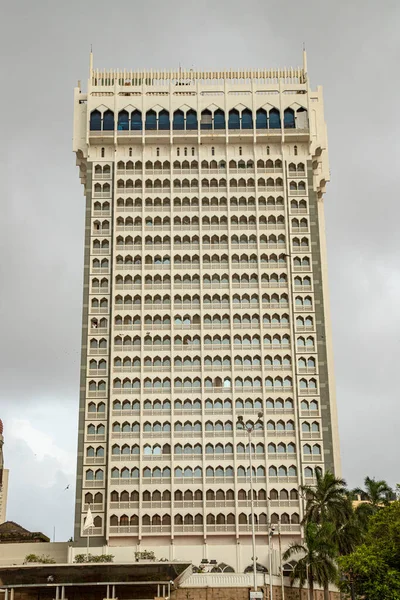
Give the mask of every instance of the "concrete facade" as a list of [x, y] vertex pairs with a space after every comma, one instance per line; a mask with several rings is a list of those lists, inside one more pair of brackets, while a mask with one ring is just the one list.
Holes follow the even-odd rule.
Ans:
[[301, 484], [314, 484], [316, 468], [340, 473], [340, 463], [328, 298], [323, 197], [329, 171], [322, 88], [310, 88], [305, 57], [302, 68], [263, 71], [195, 72], [123, 72], [94, 70], [91, 59], [87, 93], [78, 86], [74, 94], [74, 148], [86, 199], [86, 219], [81, 378], [75, 540], [78, 547], [87, 544], [82, 525], [89, 503], [96, 522], [91, 532], [92, 542], [121, 554], [146, 549], [155, 549], [158, 558], [224, 561], [240, 573], [251, 561], [248, 437], [237, 425], [239, 416], [255, 425], [252, 445], [258, 561], [267, 565], [269, 523], [275, 523], [285, 545], [299, 536], [303, 505], [297, 491]]

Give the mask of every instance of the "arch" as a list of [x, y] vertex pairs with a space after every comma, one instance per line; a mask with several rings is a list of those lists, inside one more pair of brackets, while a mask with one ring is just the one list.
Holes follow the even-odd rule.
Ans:
[[204, 110], [203, 110], [201, 114], [200, 129], [204, 130], [208, 130], [212, 129], [212, 114], [210, 110], [206, 109]]
[[185, 120], [183, 111], [178, 109], [178, 110], [174, 111], [173, 116], [173, 130], [184, 130]]
[[[191, 109], [187, 111], [186, 116], [186, 129], [189, 130], [194, 130], [198, 129], [198, 126], [197, 113], [195, 110]], [[194, 155], [193, 152], [193, 148], [192, 151], [192, 155]]]
[[[137, 110], [134, 110], [131, 114], [131, 121], [130, 119], [131, 126], [131, 130], [142, 130], [143, 127], [142, 122], [142, 115], [141, 111]], [[130, 155], [131, 157], [131, 152]]]
[[280, 113], [278, 109], [274, 108], [270, 110], [269, 115], [269, 128], [272, 129], [279, 129], [281, 128], [281, 124]]
[[153, 110], [149, 110], [146, 112], [145, 129], [148, 130], [156, 130], [157, 128], [157, 116], [155, 111]]
[[286, 108], [284, 112], [284, 128], [287, 129], [291, 128], [295, 128], [295, 117], [294, 110], [290, 108]]
[[242, 129], [252, 129], [253, 127], [253, 121], [252, 112], [250, 109], [246, 108], [242, 111], [241, 120], [241, 125]]
[[164, 109], [159, 112], [158, 121], [158, 129], [161, 130], [169, 130], [170, 128], [170, 121], [169, 112]]
[[118, 114], [118, 122], [117, 129], [121, 131], [121, 130], [124, 131], [129, 130], [129, 113], [125, 110], [121, 110]]
[[229, 111], [228, 124], [228, 129], [240, 129], [240, 115], [238, 110], [234, 109], [233, 109]]
[[113, 111], [109, 110], [106, 110], [103, 115], [103, 130], [106, 131], [110, 131], [114, 130], [114, 115]]
[[90, 117], [90, 130], [93, 131], [100, 131], [101, 129], [101, 115], [100, 111], [96, 110], [95, 110], [91, 112]]
[[260, 108], [256, 113], [256, 129], [266, 129], [268, 125], [267, 120], [267, 113], [264, 109]]
[[214, 129], [224, 129], [226, 128], [225, 119], [225, 114], [223, 110], [221, 109], [217, 109], [214, 113]]

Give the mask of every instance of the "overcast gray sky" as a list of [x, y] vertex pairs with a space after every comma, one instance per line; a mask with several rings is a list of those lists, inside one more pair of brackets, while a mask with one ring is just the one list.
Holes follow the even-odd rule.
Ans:
[[0, 143], [2, 222], [1, 243], [1, 315], [2, 321], [0, 415], [5, 425], [5, 459], [10, 472], [8, 518], [51, 536], [55, 525], [57, 541], [72, 536], [78, 404], [83, 255], [84, 198], [71, 148], [73, 87], [80, 78], [86, 90], [90, 44], [93, 44], [95, 66], [101, 68], [191, 68], [256, 68], [300, 65], [303, 41], [307, 46], [309, 74], [313, 86], [324, 85], [332, 180], [325, 198], [332, 316], [343, 473], [351, 486], [360, 485], [365, 475], [386, 479], [392, 484], [399, 480], [399, 382], [397, 378], [400, 343], [399, 204], [398, 176], [399, 32], [400, 3], [396, 0], [287, 1], [283, 0], [185, 0], [116, 0], [112, 2], [101, 0], [3, 0], [0, 37], [2, 90], [0, 97], [2, 121]]

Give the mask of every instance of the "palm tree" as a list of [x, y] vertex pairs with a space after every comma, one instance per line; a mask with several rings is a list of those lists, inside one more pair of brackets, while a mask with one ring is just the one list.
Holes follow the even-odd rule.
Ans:
[[361, 495], [362, 499], [368, 502], [373, 510], [371, 512], [375, 513], [383, 506], [388, 505], [392, 495], [393, 495], [393, 491], [385, 480], [376, 480], [367, 476], [364, 481], [365, 489], [355, 488], [352, 493], [356, 495]]
[[[307, 523], [304, 529], [304, 538], [302, 543], [292, 543], [283, 555], [283, 560], [287, 560], [293, 557], [297, 561], [290, 576], [292, 585], [295, 580], [299, 581], [300, 591], [306, 582], [308, 583], [309, 595], [309, 600], [314, 600], [314, 588], [315, 582], [327, 589], [330, 582], [335, 582], [337, 578], [337, 569], [335, 561], [336, 552], [336, 548], [332, 541], [332, 531], [333, 527], [329, 524], [321, 526], [314, 523]], [[303, 556], [298, 557], [299, 553]]]
[[317, 479], [316, 486], [300, 486], [306, 498], [306, 508], [303, 523], [313, 522], [319, 524], [327, 522], [332, 522], [336, 524], [342, 523], [350, 517], [352, 513], [352, 509], [351, 505], [348, 501], [346, 487], [346, 481], [340, 478], [336, 478], [334, 474], [328, 471], [323, 474], [317, 471], [316, 476]]
[[[337, 478], [332, 472], [328, 471], [323, 474], [317, 470], [316, 475], [317, 479], [315, 487], [305, 486], [301, 488], [306, 498], [306, 504], [304, 517], [302, 521], [303, 525], [309, 523], [314, 523], [319, 526], [329, 526], [331, 529], [331, 543], [336, 549], [336, 554], [347, 553], [353, 550], [356, 544], [360, 539], [359, 532], [354, 517], [354, 513], [351, 500], [346, 489], [346, 481], [341, 478]], [[324, 589], [324, 599], [329, 599], [329, 591], [328, 582], [325, 582]]]

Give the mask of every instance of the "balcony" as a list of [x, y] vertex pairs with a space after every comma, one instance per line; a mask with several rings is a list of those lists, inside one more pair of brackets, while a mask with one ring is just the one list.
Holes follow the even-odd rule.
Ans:
[[128, 525], [126, 526], [110, 526], [109, 529], [110, 534], [132, 534], [138, 536], [139, 532], [139, 526]]

